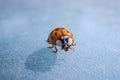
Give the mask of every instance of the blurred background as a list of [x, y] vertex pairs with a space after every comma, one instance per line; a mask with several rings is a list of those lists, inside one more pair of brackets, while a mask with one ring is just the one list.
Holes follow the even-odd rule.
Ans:
[[[73, 80], [119, 80], [120, 78], [120, 0], [0, 0], [0, 80], [68, 80], [66, 79]], [[76, 45], [73, 51], [64, 52], [59, 50], [58, 54], [52, 53], [53, 49], [47, 49], [48, 46], [50, 46], [46, 41], [50, 32], [58, 26], [64, 27], [72, 32], [75, 38]]]

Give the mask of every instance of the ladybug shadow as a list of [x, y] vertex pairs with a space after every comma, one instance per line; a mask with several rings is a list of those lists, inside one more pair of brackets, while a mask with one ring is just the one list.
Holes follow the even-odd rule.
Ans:
[[52, 49], [44, 48], [41, 49], [36, 51], [29, 55], [27, 59], [26, 58], [25, 67], [26, 69], [31, 70], [37, 72], [43, 72], [50, 71], [53, 67], [55, 64], [57, 59], [57, 55], [53, 53]]

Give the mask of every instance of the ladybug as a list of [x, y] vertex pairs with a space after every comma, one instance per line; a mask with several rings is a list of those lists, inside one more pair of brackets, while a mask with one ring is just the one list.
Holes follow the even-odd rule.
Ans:
[[55, 46], [61, 46], [61, 50], [69, 51], [67, 50], [72, 49], [71, 46], [75, 46], [74, 42], [74, 38], [72, 33], [68, 30], [62, 27], [59, 27], [55, 29], [51, 31], [51, 32], [48, 37], [47, 41], [50, 45], [51, 44], [53, 45], [47, 48], [55, 48], [54, 54], [55, 53], [59, 52], [58, 51], [57, 47]]

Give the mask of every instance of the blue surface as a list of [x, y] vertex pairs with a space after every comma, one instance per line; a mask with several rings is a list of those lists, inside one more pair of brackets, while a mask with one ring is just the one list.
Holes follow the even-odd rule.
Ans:
[[[98, 0], [100, 1], [92, 0], [60, 0], [58, 1], [54, 0], [48, 1], [50, 0], [35, 0], [31, 1], [27, 0], [0, 0], [0, 80], [119, 80], [120, 78], [120, 8], [120, 4], [119, 6], [120, 1], [116, 0]], [[49, 44], [46, 43], [47, 38], [52, 29], [61, 26], [66, 28], [72, 32], [75, 38], [76, 46], [73, 51], [64, 52], [59, 50], [58, 54], [54, 54], [52, 49], [48, 49]]]

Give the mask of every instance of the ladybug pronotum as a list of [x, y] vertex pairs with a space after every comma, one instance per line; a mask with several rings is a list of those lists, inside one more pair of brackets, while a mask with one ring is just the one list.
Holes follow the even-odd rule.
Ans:
[[53, 30], [52, 30], [48, 37], [47, 42], [50, 44], [52, 44], [52, 46], [47, 48], [55, 48], [55, 49], [54, 53], [58, 52], [58, 50], [56, 46], [61, 46], [61, 50], [69, 51], [67, 50], [72, 49], [71, 46], [75, 46], [74, 42], [74, 38], [71, 32], [64, 28], [60, 27], [57, 28]]

